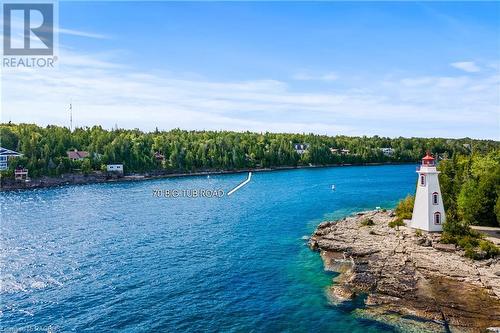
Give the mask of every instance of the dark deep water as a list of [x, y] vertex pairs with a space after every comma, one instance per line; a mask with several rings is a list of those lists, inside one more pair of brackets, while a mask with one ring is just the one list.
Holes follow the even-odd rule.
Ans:
[[[416, 179], [414, 164], [389, 166], [343, 167], [256, 173], [250, 183], [231, 196], [220, 198], [157, 198], [152, 195], [154, 189], [223, 188], [226, 192], [246, 178], [245, 174], [167, 179], [151, 181], [75, 186], [0, 194], [1, 209], [0, 244], [1, 256], [0, 329], [45, 330], [51, 325], [53, 331], [118, 331], [141, 332], [145, 331], [318, 332], [382, 332], [391, 328], [352, 315], [353, 305], [332, 306], [325, 296], [325, 289], [331, 282], [332, 275], [324, 272], [319, 255], [309, 250], [303, 237], [310, 235], [321, 220], [338, 218], [362, 210], [394, 206], [399, 199], [413, 192]], [[331, 190], [331, 184], [336, 184], [336, 191]]]

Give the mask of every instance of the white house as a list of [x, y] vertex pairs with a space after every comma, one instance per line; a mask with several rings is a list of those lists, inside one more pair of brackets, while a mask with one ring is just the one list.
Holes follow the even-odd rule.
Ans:
[[108, 164], [107, 167], [107, 172], [112, 172], [122, 174], [124, 173], [123, 164]]
[[11, 158], [18, 157], [22, 156], [22, 154], [15, 151], [0, 147], [0, 170], [4, 170], [8, 169], [8, 160]]
[[343, 155], [349, 155], [350, 151], [350, 150], [343, 148], [342, 149], [338, 148], [330, 147], [329, 149], [332, 154], [339, 154], [339, 153]]
[[389, 157], [393, 155], [395, 151], [393, 148], [386, 147], [384, 148], [380, 148], [380, 149], [384, 155]]
[[411, 227], [415, 229], [419, 229], [431, 232], [441, 232], [443, 223], [446, 221], [445, 212], [442, 199], [438, 177], [439, 171], [437, 171], [434, 158], [428, 154], [422, 159], [422, 164], [417, 170], [418, 176], [418, 180], [412, 217], [410, 224]]

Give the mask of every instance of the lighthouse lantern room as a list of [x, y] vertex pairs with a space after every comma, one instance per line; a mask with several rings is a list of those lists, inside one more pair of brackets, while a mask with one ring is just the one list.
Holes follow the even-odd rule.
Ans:
[[442, 232], [442, 226], [446, 219], [440, 188], [438, 177], [439, 171], [437, 171], [434, 158], [428, 153], [422, 160], [422, 164], [417, 170], [418, 176], [418, 180], [413, 211], [412, 218], [410, 226], [415, 229], [419, 229], [431, 232]]

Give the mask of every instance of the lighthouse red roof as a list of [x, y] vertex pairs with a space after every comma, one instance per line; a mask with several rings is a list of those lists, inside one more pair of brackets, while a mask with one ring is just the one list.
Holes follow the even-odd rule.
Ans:
[[434, 160], [434, 159], [428, 152], [426, 155], [422, 160], [427, 161], [429, 161]]

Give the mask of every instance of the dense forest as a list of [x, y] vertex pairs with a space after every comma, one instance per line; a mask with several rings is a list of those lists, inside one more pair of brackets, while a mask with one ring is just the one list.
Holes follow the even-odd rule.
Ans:
[[[265, 133], [219, 131], [188, 131], [177, 129], [166, 131], [143, 132], [137, 129], [120, 129], [106, 130], [99, 126], [79, 128], [70, 131], [67, 127], [53, 126], [42, 127], [32, 124], [8, 124], [0, 124], [1, 146], [24, 154], [14, 163], [10, 163], [10, 168], [4, 175], [11, 175], [15, 166], [22, 166], [29, 169], [30, 176], [35, 178], [44, 175], [54, 176], [71, 172], [90, 172], [104, 169], [107, 163], [122, 163], [126, 173], [160, 172], [164, 173], [212, 170], [230, 170], [287, 166], [348, 164], [387, 162], [407, 162], [418, 161], [428, 149], [443, 158], [474, 152], [485, 153], [500, 147], [499, 142], [487, 140], [428, 138], [404, 138], [331, 136], [307, 134]], [[89, 157], [79, 161], [71, 161], [67, 156], [67, 151], [76, 149], [89, 152]], [[301, 152], [296, 151], [295, 144], [305, 144], [308, 148]], [[390, 153], [385, 153], [380, 148], [391, 148]]]
[[475, 154], [467, 156], [457, 156], [441, 162], [439, 166], [440, 173], [440, 183], [443, 196], [443, 202], [446, 210], [447, 220], [443, 227], [442, 241], [456, 244], [465, 250], [466, 257], [475, 258], [483, 258], [494, 257], [500, 253], [500, 249], [485, 239], [477, 232], [471, 229], [470, 225], [500, 226], [500, 151], [496, 150], [485, 155]]
[[500, 214], [500, 151], [496, 150], [485, 155], [475, 154], [467, 156], [457, 155], [450, 159], [442, 161], [439, 165], [439, 169], [441, 173], [439, 176], [440, 184], [443, 195], [443, 201], [446, 211], [448, 219], [459, 220], [471, 225], [499, 226]]

